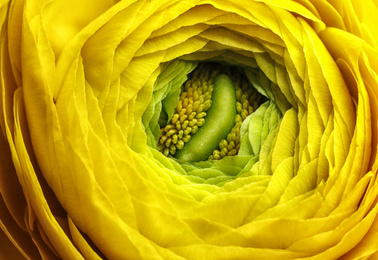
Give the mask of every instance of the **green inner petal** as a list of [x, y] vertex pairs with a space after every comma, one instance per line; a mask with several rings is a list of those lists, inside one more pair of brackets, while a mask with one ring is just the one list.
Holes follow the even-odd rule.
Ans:
[[167, 114], [167, 119], [170, 120], [169, 116], [170, 116], [176, 107], [178, 102], [176, 96], [179, 92], [182, 84], [187, 80], [187, 75], [196, 67], [197, 63], [195, 62], [188, 62], [176, 60], [166, 65], [165, 67], [155, 83], [152, 99], [142, 118], [142, 122], [144, 126], [148, 141], [148, 145], [151, 147], [157, 148], [157, 141], [160, 135], [160, 127], [159, 122], [160, 116], [163, 111]]

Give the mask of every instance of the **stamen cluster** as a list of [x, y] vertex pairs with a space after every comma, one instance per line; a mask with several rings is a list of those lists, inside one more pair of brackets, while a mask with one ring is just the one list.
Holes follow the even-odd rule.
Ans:
[[211, 101], [214, 84], [214, 80], [217, 75], [224, 73], [233, 78], [237, 102], [235, 104], [237, 113], [234, 120], [235, 125], [225, 139], [221, 140], [218, 147], [208, 159], [211, 160], [218, 160], [228, 156], [236, 156], [240, 148], [240, 129], [244, 120], [257, 109], [262, 97], [252, 85], [246, 77], [237, 70], [229, 67], [222, 67], [219, 65], [203, 63], [198, 66], [193, 72], [191, 78], [186, 81], [176, 109], [175, 113], [168, 124], [162, 128], [158, 145], [158, 149], [166, 156], [174, 156], [178, 150], [181, 150], [184, 146], [205, 122], [207, 113], [205, 112], [211, 107], [212, 99]]
[[211, 99], [213, 88], [213, 82], [215, 77], [219, 74], [218, 70], [211, 69], [209, 66], [202, 64], [193, 72], [192, 78], [186, 81], [184, 89], [179, 101], [176, 111], [171, 120], [161, 131], [158, 148], [165, 156], [172, 156], [179, 150], [183, 148], [185, 143], [189, 141], [192, 135], [196, 133], [198, 130], [205, 122], [206, 111], [211, 107]]

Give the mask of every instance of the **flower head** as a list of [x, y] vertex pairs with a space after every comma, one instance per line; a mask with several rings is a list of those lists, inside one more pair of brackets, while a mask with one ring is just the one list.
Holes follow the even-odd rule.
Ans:
[[376, 27], [378, 8], [374, 1], [275, 1], [172, 0], [168, 1], [24, 1], [0, 1], [0, 23], [2, 21], [0, 73], [1, 104], [0, 227], [22, 255], [28, 258], [99, 259], [199, 259], [203, 258], [254, 259], [287, 259], [311, 257], [320, 259], [361, 258], [376, 254], [377, 194], [377, 47], [378, 35]]

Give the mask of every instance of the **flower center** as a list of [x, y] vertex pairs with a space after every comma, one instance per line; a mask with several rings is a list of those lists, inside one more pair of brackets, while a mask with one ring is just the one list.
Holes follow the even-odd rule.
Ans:
[[161, 128], [158, 149], [166, 156], [175, 157], [182, 160], [192, 162], [206, 160], [217, 160], [227, 156], [232, 156], [237, 155], [240, 147], [240, 128], [244, 120], [257, 109], [262, 97], [243, 74], [237, 68], [224, 67], [218, 64], [204, 63], [198, 66], [193, 72], [191, 76], [185, 83], [175, 112], [168, 124]]

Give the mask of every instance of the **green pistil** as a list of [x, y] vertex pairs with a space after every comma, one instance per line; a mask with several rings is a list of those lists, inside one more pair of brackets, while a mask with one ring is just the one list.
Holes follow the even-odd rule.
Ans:
[[232, 79], [228, 76], [224, 74], [219, 74], [214, 81], [214, 88], [212, 100], [212, 105], [208, 112], [205, 123], [185, 146], [177, 153], [176, 158], [188, 162], [195, 162], [207, 160], [219, 143], [230, 132], [234, 124], [233, 119], [236, 114], [236, 97], [234, 85]]
[[226, 138], [220, 141], [218, 149], [214, 150], [212, 155], [210, 155], [209, 160], [218, 160], [224, 157], [229, 156], [233, 156], [237, 154], [240, 148], [240, 128], [244, 120], [257, 109], [261, 98], [261, 95], [255, 90], [250, 82], [239, 74], [237, 74], [235, 80], [236, 98], [237, 100], [236, 105], [237, 113], [235, 117], [235, 124], [231, 131]]

